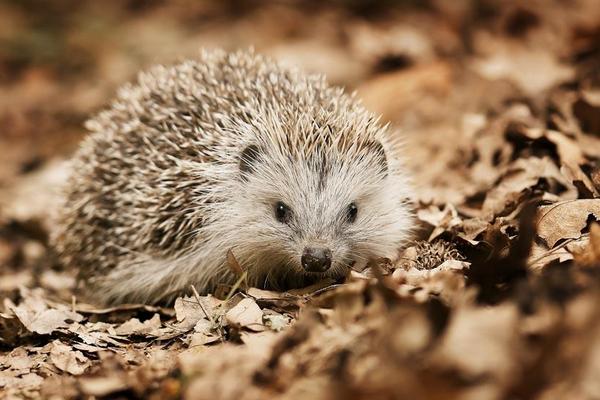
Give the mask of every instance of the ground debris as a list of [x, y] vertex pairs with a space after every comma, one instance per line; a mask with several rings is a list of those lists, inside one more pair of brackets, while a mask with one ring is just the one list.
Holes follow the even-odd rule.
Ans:
[[[12, 398], [291, 399], [404, 399], [551, 399], [600, 397], [600, 223], [600, 8], [595, 0], [580, 0], [567, 7], [559, 0], [451, 2], [431, 1], [417, 7], [410, 2], [280, 2], [258, 6], [236, 2], [131, 2], [100, 7], [88, 0], [70, 8], [57, 2], [34, 9], [18, 2], [0, 3], [0, 54], [0, 147], [7, 150], [0, 159], [0, 398]], [[327, 73], [331, 82], [356, 90], [363, 103], [400, 131], [408, 153], [407, 166], [414, 173], [415, 235], [397, 262], [373, 259], [343, 282], [323, 281], [302, 289], [282, 293], [249, 287], [232, 248], [227, 265], [241, 279], [238, 289], [201, 297], [192, 286], [169, 307], [131, 304], [103, 308], [87, 302], [73, 271], [60, 268], [47, 244], [59, 187], [69, 167], [63, 161], [80, 143], [83, 119], [106, 103], [116, 88], [150, 63], [167, 63], [196, 54], [199, 46], [233, 48], [249, 46], [306, 70]]]

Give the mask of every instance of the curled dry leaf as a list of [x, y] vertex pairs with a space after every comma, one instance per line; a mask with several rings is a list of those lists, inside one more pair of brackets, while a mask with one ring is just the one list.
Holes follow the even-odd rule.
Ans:
[[577, 262], [583, 265], [588, 265], [593, 266], [600, 265], [600, 224], [594, 222], [590, 227], [590, 231], [589, 240], [586, 245], [581, 248], [576, 248], [573, 252], [574, 257]]
[[0, 367], [4, 367], [16, 372], [20, 374], [28, 373], [30, 369], [34, 367], [35, 363], [33, 358], [29, 356], [27, 351], [21, 347], [16, 349], [9, 353], [5, 360], [0, 359]]
[[263, 318], [265, 326], [275, 331], [281, 331], [290, 324], [290, 318], [285, 315], [275, 312], [265, 313]]
[[216, 307], [221, 304], [221, 301], [212, 296], [199, 296], [198, 298], [190, 296], [191, 297], [181, 297], [176, 299], [174, 307], [179, 329], [189, 330], [193, 328], [199, 320], [206, 318], [210, 320], [216, 318]]
[[73, 375], [82, 375], [90, 365], [88, 358], [83, 355], [80, 351], [74, 350], [69, 346], [57, 340], [55, 340], [52, 344], [50, 352], [50, 359], [55, 366], [59, 369]]
[[389, 73], [378, 76], [360, 86], [358, 91], [366, 106], [370, 109], [382, 114], [386, 117], [391, 117], [402, 112], [410, 106], [414, 99], [424, 95], [424, 93], [432, 93], [436, 95], [443, 95], [449, 90], [452, 73], [452, 67], [446, 62], [434, 62], [408, 69]]
[[206, 319], [200, 319], [194, 327], [194, 331], [191, 336], [190, 341], [190, 347], [194, 347], [211, 343], [213, 343], [222, 339], [222, 335], [215, 328], [212, 322]]
[[517, 159], [503, 175], [499, 183], [487, 193], [482, 209], [484, 217], [491, 221], [495, 215], [505, 211], [508, 205], [514, 207], [522, 200], [521, 196], [525, 190], [534, 187], [542, 178], [546, 181], [553, 187], [559, 186], [555, 190], [562, 189], [568, 189], [561, 193], [561, 197], [566, 198], [575, 198], [577, 195], [573, 185], [561, 174], [559, 169], [549, 157], [540, 158], [534, 157]]
[[263, 319], [263, 312], [253, 299], [249, 298], [245, 298], [233, 307], [225, 314], [225, 318], [228, 323], [232, 325], [236, 325], [247, 328], [251, 330], [261, 331], [264, 330]]
[[585, 132], [596, 135], [600, 135], [600, 90], [582, 90], [579, 98], [573, 105], [573, 113], [578, 120], [581, 128]]
[[478, 59], [471, 64], [474, 70], [489, 80], [506, 79], [512, 82], [529, 95], [534, 95], [573, 78], [574, 72], [572, 67], [561, 63], [555, 55], [543, 49], [533, 49], [520, 46], [511, 46], [509, 42], [497, 42], [493, 44], [488, 44], [486, 48], [493, 48], [494, 52], [485, 58]]
[[115, 328], [115, 333], [122, 336], [137, 335], [152, 335], [158, 332], [161, 327], [161, 322], [159, 314], [154, 314], [152, 318], [143, 322], [136, 318], [133, 318], [126, 322]]
[[49, 308], [46, 302], [43, 300], [39, 291], [31, 291], [23, 289], [21, 292], [24, 298], [22, 302], [16, 305], [9, 301], [8, 307], [25, 327], [30, 332], [44, 335], [49, 334], [61, 328], [66, 328], [72, 322], [82, 322], [83, 316], [75, 312], [69, 310], [64, 305], [59, 308]]
[[434, 240], [446, 231], [451, 231], [462, 223], [462, 219], [460, 218], [456, 209], [452, 204], [446, 204], [442, 210], [438, 206], [432, 205], [427, 208], [423, 208], [417, 211], [417, 218], [422, 221], [434, 227], [434, 228], [428, 239], [430, 242]]
[[490, 308], [477, 308], [465, 307], [458, 309], [451, 321], [446, 334], [436, 350], [435, 358], [437, 362], [454, 366], [467, 376], [474, 378], [492, 374], [496, 379], [507, 380], [517, 361], [514, 354], [508, 353], [506, 349], [514, 349], [519, 345], [516, 325], [518, 321], [518, 310], [513, 304], [505, 304], [501, 306]]
[[588, 217], [592, 216], [596, 220], [600, 220], [600, 199], [584, 199], [561, 202], [546, 206], [540, 207], [537, 228], [538, 236], [543, 239], [549, 248], [553, 248], [557, 242], [563, 239], [577, 239], [581, 236], [589, 221]]
[[107, 377], [87, 377], [79, 380], [79, 384], [83, 393], [89, 396], [102, 397], [128, 388], [127, 381], [121, 376], [114, 375]]

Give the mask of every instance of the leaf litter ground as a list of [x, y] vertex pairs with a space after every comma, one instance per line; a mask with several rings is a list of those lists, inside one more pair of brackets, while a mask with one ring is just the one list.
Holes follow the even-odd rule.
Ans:
[[[600, 398], [600, 225], [600, 15], [596, 1], [579, 0], [567, 8], [560, 1], [486, 1], [474, 3], [433, 1], [419, 8], [407, 2], [328, 4], [291, 2], [259, 7], [232, 2], [180, 2], [97, 6], [87, 1], [72, 9], [57, 1], [33, 13], [23, 5], [0, 2], [0, 17], [9, 29], [1, 30], [0, 83], [4, 94], [0, 99], [0, 142], [5, 150], [0, 165], [0, 394], [6, 398], [129, 398], [250, 399], [279, 398], [551, 399]], [[279, 293], [244, 286], [243, 271], [231, 254], [228, 262], [241, 276], [238, 287], [227, 287], [212, 296], [200, 296], [192, 286], [171, 308], [132, 304], [103, 308], [87, 303], [72, 271], [59, 268], [46, 244], [55, 189], [67, 174], [63, 163], [82, 135], [81, 121], [108, 101], [114, 89], [145, 65], [193, 55], [199, 46], [241, 47], [248, 46], [310, 71], [326, 72], [331, 81], [356, 90], [367, 106], [398, 128], [406, 143], [408, 163], [415, 176], [416, 237], [396, 263], [372, 262], [364, 271], [351, 273], [344, 284], [325, 282], [301, 290]]]

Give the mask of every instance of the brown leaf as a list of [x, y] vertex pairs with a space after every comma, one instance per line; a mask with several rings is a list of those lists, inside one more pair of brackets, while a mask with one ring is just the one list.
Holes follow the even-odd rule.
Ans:
[[31, 332], [42, 334], [49, 334], [60, 328], [67, 328], [70, 322], [80, 322], [84, 317], [75, 312], [68, 310], [64, 305], [60, 309], [48, 308], [39, 291], [31, 291], [23, 289], [21, 292], [24, 297], [23, 301], [18, 305], [13, 304], [9, 307], [25, 327]]
[[[42, 384], [44, 379], [39, 375], [35, 373], [31, 373], [25, 374], [20, 377], [9, 376], [5, 375], [3, 377], [3, 371], [0, 371], [0, 388], [13, 389], [17, 389], [21, 388], [30, 389], [39, 388]], [[0, 394], [4, 394], [3, 389]], [[14, 398], [21, 398], [16, 396]]]
[[123, 336], [136, 335], [153, 335], [162, 326], [159, 314], [154, 314], [152, 318], [143, 322], [136, 318], [133, 318], [117, 327], [115, 329], [116, 334]]
[[210, 319], [214, 317], [215, 309], [221, 302], [213, 296], [199, 296], [199, 298], [191, 297], [181, 297], [176, 299], [174, 307], [176, 315], [176, 319], [179, 323], [177, 328], [187, 331], [191, 330], [201, 319]]
[[596, 223], [592, 223], [590, 227], [590, 233], [589, 240], [586, 245], [576, 248], [573, 252], [574, 257], [577, 262], [583, 265], [588, 265], [593, 266], [600, 265], [600, 224]]
[[280, 331], [289, 326], [291, 321], [289, 317], [285, 315], [278, 313], [274, 312], [266, 313], [265, 311], [264, 320], [265, 325], [272, 330], [276, 331]]
[[108, 377], [88, 377], [79, 379], [79, 384], [83, 393], [90, 396], [100, 397], [109, 395], [109, 394], [127, 389], [128, 385], [126, 380], [123, 376], [113, 375]]
[[561, 198], [575, 198], [577, 194], [575, 189], [571, 183], [565, 179], [551, 159], [547, 157], [541, 158], [531, 157], [526, 159], [519, 159], [511, 165], [509, 169], [504, 173], [500, 182], [488, 192], [482, 207], [482, 211], [485, 218], [489, 220], [494, 216], [504, 211], [508, 205], [515, 207], [520, 199], [523, 191], [534, 186], [543, 178], [548, 181], [550, 185], [558, 185], [569, 190], [561, 193]]
[[462, 223], [462, 219], [458, 215], [456, 208], [451, 204], [446, 204], [442, 210], [436, 206], [432, 205], [425, 209], [418, 210], [417, 215], [418, 219], [434, 227], [433, 230], [429, 236], [428, 241], [433, 241], [443, 233], [446, 231], [451, 231]]
[[[173, 316], [174, 314], [173, 309], [141, 304], [125, 304], [109, 307], [104, 307], [100, 308], [96, 306], [84, 303], [78, 303], [74, 306], [76, 311], [85, 314], [101, 315], [104, 314], [112, 314], [116, 312], [121, 312], [142, 310], [148, 312], [159, 313], [166, 316]], [[51, 300], [47, 302], [51, 305], [54, 304]]]
[[31, 369], [35, 366], [35, 361], [33, 357], [28, 355], [27, 351], [23, 347], [19, 347], [12, 351], [11, 351], [7, 358], [6, 362], [2, 362], [0, 358], [0, 366], [4, 365], [8, 368], [13, 371], [18, 371], [19, 375], [22, 374], [29, 373]]
[[515, 306], [507, 303], [493, 308], [484, 308], [464, 307], [457, 310], [453, 317], [446, 334], [436, 351], [435, 359], [439, 362], [457, 367], [463, 373], [471, 377], [480, 377], [490, 373], [502, 380], [506, 380], [516, 364], [517, 358], [510, 352], [518, 343], [517, 328], [518, 312]]
[[193, 347], [206, 344], [213, 343], [222, 339], [221, 335], [215, 331], [213, 324], [209, 321], [205, 319], [200, 319], [194, 327], [194, 332], [191, 336], [190, 343], [190, 347]]
[[537, 228], [538, 237], [541, 237], [550, 248], [554, 247], [557, 242], [562, 239], [576, 239], [582, 236], [582, 230], [587, 226], [588, 218], [592, 214], [598, 221], [600, 218], [600, 199], [582, 199], [562, 202], [546, 206], [540, 207]]
[[544, 49], [533, 49], [506, 42], [496, 41], [492, 44], [488, 44], [488, 48], [493, 49], [492, 53], [473, 62], [472, 67], [481, 75], [489, 80], [506, 79], [511, 81], [529, 95], [535, 95], [557, 85], [573, 78], [574, 72], [573, 67], [561, 63], [555, 55]]
[[61, 370], [69, 373], [73, 375], [82, 375], [90, 365], [88, 358], [83, 355], [80, 351], [74, 351], [70, 346], [66, 345], [56, 339], [52, 344], [52, 347], [50, 353], [50, 359], [55, 366]]
[[452, 76], [452, 69], [449, 64], [442, 62], [431, 63], [408, 69], [381, 75], [365, 83], [359, 87], [358, 91], [365, 104], [368, 108], [381, 114], [389, 119], [407, 109], [413, 101], [412, 99], [420, 97], [425, 93], [444, 94], [449, 90]]
[[230, 324], [248, 328], [248, 329], [260, 331], [264, 330], [263, 319], [263, 312], [253, 299], [245, 298], [227, 312], [225, 316], [226, 321]]
[[573, 113], [579, 121], [581, 128], [584, 132], [596, 135], [600, 135], [600, 90], [583, 90], [580, 94], [579, 98], [573, 105]]
[[244, 272], [244, 270], [237, 260], [237, 259], [231, 249], [229, 250], [228, 250], [226, 255], [227, 263], [227, 264], [234, 274], [239, 277], [240, 275], [241, 277]]

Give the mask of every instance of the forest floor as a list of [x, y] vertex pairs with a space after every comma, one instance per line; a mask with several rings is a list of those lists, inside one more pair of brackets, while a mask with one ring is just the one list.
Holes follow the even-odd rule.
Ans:
[[[76, 2], [0, 1], [0, 398], [18, 398], [291, 399], [600, 399], [600, 189], [600, 8], [596, 0], [506, 0], [344, 2], [172, 1]], [[305, 289], [281, 293], [241, 287], [215, 296], [199, 296], [192, 288], [170, 308], [135, 304], [102, 309], [81, 300], [74, 272], [58, 266], [47, 243], [56, 189], [65, 178], [65, 163], [84, 133], [83, 121], [108, 103], [118, 86], [135, 78], [136, 72], [155, 63], [169, 63], [196, 54], [200, 47], [244, 48], [249, 46], [284, 62], [327, 74], [329, 81], [357, 91], [366, 106], [394, 125], [405, 139], [408, 162], [416, 180], [415, 212], [419, 228], [414, 240], [394, 265], [372, 265], [361, 273], [353, 273], [342, 286], [325, 282]]]

